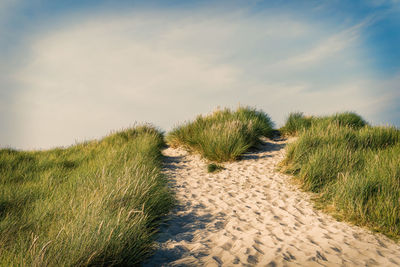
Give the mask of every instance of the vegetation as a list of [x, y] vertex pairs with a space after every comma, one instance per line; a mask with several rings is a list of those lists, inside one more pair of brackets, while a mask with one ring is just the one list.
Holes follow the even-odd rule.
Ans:
[[330, 124], [337, 124], [340, 126], [347, 126], [353, 128], [358, 129], [367, 125], [366, 121], [360, 116], [354, 112], [350, 112], [338, 113], [331, 116], [318, 117], [312, 116], [305, 116], [300, 112], [295, 112], [289, 114], [285, 124], [280, 130], [283, 135], [288, 136], [293, 136], [298, 135], [300, 131], [308, 129], [314, 125], [323, 125], [327, 126]]
[[138, 262], [151, 250], [154, 232], [160, 218], [169, 211], [173, 203], [173, 197], [160, 170], [161, 160], [160, 148], [164, 145], [162, 134], [151, 126], [140, 126], [113, 134], [99, 141], [93, 141], [80, 144], [64, 149], [59, 148], [47, 151], [31, 151], [27, 152], [8, 149], [0, 149], [0, 266], [55, 266], [132, 265]]
[[361, 225], [369, 226], [371, 229], [382, 232], [391, 237], [400, 238], [400, 166], [399, 162], [400, 154], [400, 130], [393, 127], [369, 127], [362, 118], [356, 114], [350, 113], [337, 114], [329, 117], [305, 117], [298, 113], [290, 115], [285, 126], [286, 134], [298, 132], [297, 140], [288, 145], [286, 158], [281, 164], [282, 170], [299, 178], [305, 190], [309, 190], [318, 194], [317, 203], [324, 209], [332, 212], [337, 216]]
[[306, 129], [308, 129], [311, 125], [312, 117], [306, 117], [300, 112], [296, 112], [294, 113], [290, 113], [287, 119], [286, 120], [285, 126], [280, 129], [281, 133], [287, 136], [290, 136], [295, 135], [300, 131]]
[[[59, 148], [47, 151], [18, 151], [11, 149], [0, 149], [0, 266], [121, 266], [138, 264], [151, 250], [155, 232], [160, 220], [171, 209], [174, 199], [161, 172], [161, 149], [164, 145], [162, 133], [150, 126], [140, 126], [115, 133], [99, 141], [90, 141], [64, 149]], [[317, 193], [317, 202], [320, 207], [342, 218], [384, 233], [393, 238], [400, 238], [400, 130], [393, 127], [371, 127], [358, 114], [347, 112], [324, 117], [306, 117], [301, 113], [291, 113], [281, 130], [284, 135], [298, 135], [297, 139], [287, 147], [287, 156], [281, 164], [282, 171], [299, 177], [304, 189]], [[274, 133], [273, 124], [267, 114], [252, 108], [241, 107], [234, 111], [227, 109], [219, 110], [178, 127], [168, 134], [167, 141], [171, 146], [181, 146], [215, 162], [232, 161], [258, 143], [261, 136], [271, 137]], [[224, 168], [219, 164], [209, 163], [207, 172], [215, 172]]]
[[210, 174], [211, 173], [220, 171], [224, 169], [224, 167], [218, 164], [212, 163], [210, 163], [209, 165], [208, 163], [207, 170]]
[[270, 137], [273, 132], [273, 124], [267, 114], [252, 108], [246, 107], [240, 107], [235, 111], [231, 111], [230, 109], [218, 110], [207, 116], [198, 116], [195, 121], [187, 123], [176, 128], [167, 135], [167, 141], [172, 147], [182, 146], [190, 151], [198, 152], [204, 157], [212, 161], [218, 162], [231, 161], [235, 160], [242, 154], [250, 148], [258, 143], [261, 136], [265, 136]]

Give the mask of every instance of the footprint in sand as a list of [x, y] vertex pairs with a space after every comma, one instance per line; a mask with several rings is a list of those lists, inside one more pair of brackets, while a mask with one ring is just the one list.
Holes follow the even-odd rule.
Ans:
[[144, 262], [143, 266], [317, 266], [396, 266], [400, 264], [400, 245], [381, 235], [374, 234], [364, 229], [336, 221], [328, 215], [314, 211], [307, 195], [288, 182], [290, 177], [275, 171], [277, 165], [284, 157], [284, 140], [265, 140], [261, 149], [247, 154], [243, 157], [242, 161], [227, 163], [223, 172], [216, 174], [207, 174], [206, 169], [207, 163], [197, 155], [190, 155], [182, 149], [169, 148], [163, 151], [166, 159], [164, 170], [169, 179], [171, 188], [175, 191], [178, 205], [171, 213], [157, 240], [155, 254]]

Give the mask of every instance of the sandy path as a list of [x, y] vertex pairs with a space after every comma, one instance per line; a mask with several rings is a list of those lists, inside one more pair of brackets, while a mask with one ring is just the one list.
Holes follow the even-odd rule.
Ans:
[[309, 195], [298, 190], [289, 182], [289, 177], [275, 171], [276, 164], [284, 158], [284, 141], [267, 141], [262, 147], [261, 151], [253, 152], [245, 155], [243, 160], [225, 165], [226, 169], [218, 173], [208, 174], [206, 168], [207, 164], [196, 155], [188, 155], [184, 150], [168, 148], [163, 152], [167, 157], [166, 172], [170, 178], [170, 185], [176, 192], [178, 205], [169, 217], [169, 221], [163, 226], [157, 243], [158, 248], [153, 256], [142, 265], [147, 266], [321, 266], [393, 266], [400, 265], [400, 245], [381, 235], [373, 234], [364, 229], [336, 221], [331, 217], [312, 208]]

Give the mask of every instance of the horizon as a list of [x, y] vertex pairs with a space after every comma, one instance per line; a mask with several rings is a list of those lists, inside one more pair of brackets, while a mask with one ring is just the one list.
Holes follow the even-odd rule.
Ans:
[[12, 147], [18, 149], [44, 149], [70, 145], [87, 140], [100, 138], [112, 132], [142, 122], [152, 124], [166, 132], [178, 124], [220, 107], [252, 106], [265, 111], [279, 128], [290, 112], [299, 111], [309, 115], [323, 115], [346, 111], [356, 112], [373, 125], [392, 125], [400, 128], [400, 31], [400, 0], [342, 1], [324, 3], [309, 1], [285, 2], [251, 1], [244, 4], [238, 1], [172, 1], [168, 4], [162, 1], [86, 1], [63, 3], [48, 0], [20, 1], [5, 0], [0, 5], [0, 147]]

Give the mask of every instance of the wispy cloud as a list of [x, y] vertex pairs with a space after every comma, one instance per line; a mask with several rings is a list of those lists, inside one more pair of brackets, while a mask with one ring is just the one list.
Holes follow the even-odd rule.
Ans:
[[396, 90], [386, 91], [387, 97], [377, 98], [371, 86], [381, 83], [369, 77], [370, 68], [361, 56], [362, 50], [360, 31], [366, 22], [336, 28], [313, 21], [284, 10], [280, 12], [272, 11], [250, 14], [247, 8], [237, 8], [228, 12], [204, 10], [180, 12], [175, 10], [146, 10], [90, 14], [71, 17], [26, 38], [28, 55], [23, 66], [9, 74], [7, 79], [17, 85], [18, 90], [13, 95], [14, 102], [13, 117], [17, 123], [18, 134], [2, 135], [4, 143], [23, 148], [47, 147], [72, 144], [76, 140], [97, 137], [107, 134], [110, 130], [128, 126], [136, 121], [148, 121], [168, 130], [177, 123], [219, 106], [235, 106], [239, 103], [258, 106], [270, 114], [280, 124], [288, 112], [298, 110], [316, 114], [346, 110], [355, 110], [369, 118], [372, 114], [371, 104], [377, 108], [374, 112], [379, 112]]
[[293, 57], [289, 59], [282, 64], [287, 65], [298, 66], [305, 67], [310, 64], [314, 64], [322, 62], [328, 58], [338, 56], [336, 55], [340, 53], [352, 46], [354, 46], [354, 43], [359, 42], [360, 31], [358, 30], [365, 24], [363, 23], [351, 27], [340, 32], [327, 37], [327, 38], [318, 43], [310, 50]]

